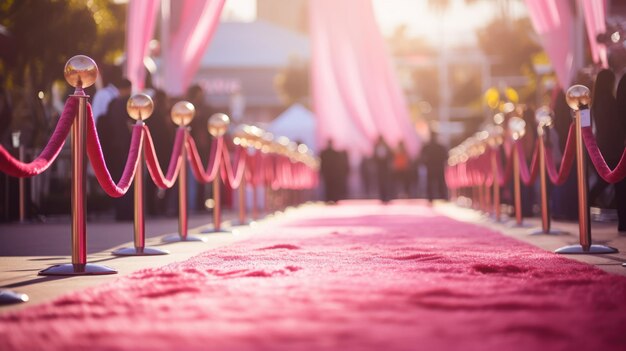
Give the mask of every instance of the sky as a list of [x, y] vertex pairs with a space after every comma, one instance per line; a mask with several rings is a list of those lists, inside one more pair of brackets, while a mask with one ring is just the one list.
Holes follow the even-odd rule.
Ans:
[[[429, 8], [427, 0], [372, 0], [377, 19], [382, 32], [386, 36], [391, 35], [396, 27], [402, 24], [406, 24], [410, 35], [426, 38], [431, 43], [440, 43], [442, 38], [451, 45], [468, 44], [475, 43], [474, 30], [489, 22], [494, 14], [494, 1], [490, 0], [479, 2], [473, 5], [467, 5], [461, 0], [451, 0], [451, 7], [446, 13], [444, 18]], [[236, 19], [246, 21], [251, 21], [255, 19], [256, 11], [256, 0], [227, 0], [223, 12], [223, 19]], [[513, 8], [514, 15], [523, 15], [525, 11], [521, 0]]]

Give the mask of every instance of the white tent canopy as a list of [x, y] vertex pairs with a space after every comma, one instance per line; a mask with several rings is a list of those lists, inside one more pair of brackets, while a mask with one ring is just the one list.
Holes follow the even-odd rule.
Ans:
[[294, 104], [272, 121], [265, 129], [277, 136], [287, 136], [290, 140], [300, 142], [305, 144], [317, 154], [318, 152], [316, 140], [316, 123], [314, 114], [300, 103]]

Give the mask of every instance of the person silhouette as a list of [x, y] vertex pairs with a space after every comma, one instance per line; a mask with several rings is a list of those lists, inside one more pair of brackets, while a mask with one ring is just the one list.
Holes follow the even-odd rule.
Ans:
[[347, 196], [347, 177], [349, 172], [347, 152], [343, 151], [339, 151], [334, 148], [333, 140], [329, 138], [326, 148], [320, 152], [320, 172], [323, 180], [325, 189], [325, 199], [329, 202], [334, 203]]
[[421, 163], [426, 167], [427, 173], [427, 197], [431, 204], [434, 199], [445, 199], [447, 196], [447, 190], [444, 178], [444, 171], [445, 165], [448, 155], [446, 148], [437, 142], [437, 134], [432, 131], [429, 142], [424, 145], [421, 151]]
[[398, 196], [407, 198], [409, 197], [411, 182], [410, 168], [411, 166], [411, 160], [408, 154], [403, 141], [400, 141], [393, 155], [393, 169], [395, 181], [397, 186], [395, 190]]
[[[127, 79], [123, 79], [118, 87], [119, 91], [119, 96], [115, 98], [109, 103], [106, 114], [97, 119], [96, 125], [102, 149], [110, 175], [114, 181], [118, 181], [121, 177], [124, 170], [129, 148], [131, 137], [132, 120], [128, 114], [126, 106], [127, 102], [131, 95], [132, 89], [131, 82]], [[119, 221], [129, 221], [133, 219], [133, 193], [130, 191], [123, 196], [115, 199], [111, 199], [115, 209], [115, 218]]]
[[374, 155], [373, 155], [376, 167], [379, 195], [380, 200], [385, 204], [389, 202], [392, 196], [392, 174], [391, 165], [393, 157], [393, 153], [381, 134], [377, 139], [377, 140], [374, 146]]

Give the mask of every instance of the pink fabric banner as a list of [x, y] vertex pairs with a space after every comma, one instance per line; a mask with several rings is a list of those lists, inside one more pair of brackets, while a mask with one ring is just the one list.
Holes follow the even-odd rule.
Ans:
[[153, 37], [156, 20], [160, 3], [160, 0], [130, 0], [128, 4], [126, 44], [126, 74], [128, 78], [132, 83], [135, 91], [140, 91], [144, 88], [146, 71], [143, 64], [144, 57], [147, 56], [149, 43]]
[[575, 74], [572, 39], [573, 14], [569, 1], [555, 0], [525, 0], [534, 29], [541, 38], [543, 46], [549, 57], [556, 73], [558, 81], [560, 86], [565, 87], [569, 86]]
[[175, 96], [184, 94], [199, 66], [200, 62], [217, 27], [225, 0], [185, 0], [182, 4], [182, 8], [177, 32], [171, 33], [170, 42], [167, 46], [166, 59], [167, 64], [164, 68], [165, 80], [163, 88], [168, 94]]
[[318, 120], [318, 145], [323, 148], [331, 138], [337, 148], [349, 150], [352, 154], [370, 154], [375, 140], [381, 134], [390, 146], [395, 148], [400, 140], [404, 140], [407, 148], [412, 155], [417, 154], [420, 144], [409, 116], [406, 101], [396, 76], [383, 39], [377, 27], [372, 7], [370, 1], [354, 0], [318, 0], [310, 2], [310, 26], [312, 45], [311, 75], [313, 104]]
[[580, 0], [582, 5], [588, 37], [593, 60], [595, 63], [599, 64], [604, 68], [608, 68], [607, 49], [605, 45], [598, 43], [596, 38], [598, 34], [606, 32], [605, 14], [606, 10], [606, 4], [605, 0]]

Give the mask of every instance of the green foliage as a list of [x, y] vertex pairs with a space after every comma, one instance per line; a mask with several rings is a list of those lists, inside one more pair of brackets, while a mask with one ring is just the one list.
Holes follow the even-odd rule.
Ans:
[[45, 90], [56, 79], [62, 78], [63, 67], [69, 58], [78, 54], [88, 55], [99, 63], [112, 51], [123, 49], [124, 35], [124, 7], [113, 4], [105, 0], [74, 1], [70, 0], [11, 0], [3, 3], [0, 7], [0, 24], [6, 27], [13, 37], [14, 51], [5, 57], [0, 58], [4, 61], [1, 66], [2, 72], [14, 86], [30, 87], [34, 90]]
[[284, 68], [275, 76], [274, 81], [275, 88], [284, 104], [288, 106], [296, 102], [302, 102], [309, 94], [309, 65], [297, 59], [292, 59], [289, 65]]
[[492, 73], [496, 75], [520, 75], [532, 65], [532, 56], [542, 51], [542, 48], [530, 36], [534, 32], [529, 18], [524, 18], [513, 20], [506, 18], [496, 18], [484, 28], [478, 31], [477, 35], [480, 48], [487, 55], [497, 60], [493, 68]]

